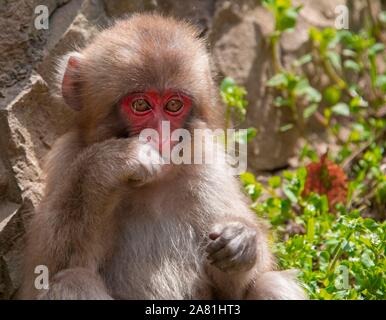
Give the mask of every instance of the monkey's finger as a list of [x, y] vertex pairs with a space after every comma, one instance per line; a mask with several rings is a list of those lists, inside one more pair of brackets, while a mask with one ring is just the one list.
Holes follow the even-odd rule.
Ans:
[[221, 233], [216, 232], [212, 232], [209, 234], [209, 238], [212, 240], [214, 240], [218, 238], [221, 234]]
[[224, 247], [226, 246], [226, 244], [230, 241], [222, 237], [218, 237], [217, 239], [209, 243], [206, 248], [206, 252], [210, 254], [211, 254], [220, 250]]
[[[242, 232], [242, 228], [238, 226], [228, 225], [223, 230], [220, 237], [219, 237], [208, 245], [206, 249], [206, 252], [211, 253], [217, 252], [226, 246], [226, 244], [233, 240], [237, 238], [240, 238], [240, 243], [245, 236], [246, 235]], [[237, 244], [237, 239], [236, 242]]]
[[248, 232], [243, 232], [236, 237], [231, 240], [227, 245], [217, 252], [211, 253], [208, 258], [215, 262], [223, 260], [228, 260], [233, 259], [236, 255], [240, 257], [241, 260], [245, 260], [245, 265], [251, 265], [252, 260], [252, 266], [255, 261], [257, 255], [256, 248], [256, 244], [254, 240], [254, 233]]
[[[238, 245], [238, 243], [244, 242], [244, 237], [245, 239], [247, 234], [244, 231], [245, 227], [244, 225], [237, 222], [238, 223], [229, 223], [224, 226], [219, 224], [215, 226], [212, 230], [216, 233], [220, 233], [220, 235], [212, 242], [207, 246], [206, 250], [210, 255], [218, 251], [223, 249], [226, 245], [226, 244], [235, 239], [235, 244]], [[208, 257], [211, 258], [213, 257]]]
[[230, 259], [228, 259], [232, 261], [228, 264], [224, 264], [224, 269], [227, 271], [231, 269], [236, 271], [245, 271], [249, 270], [255, 265], [257, 256], [256, 246], [252, 243], [245, 243], [245, 245], [243, 249], [238, 252], [235, 256]]
[[229, 225], [224, 227], [223, 226], [219, 226], [214, 229], [216, 233], [220, 232], [220, 236], [218, 237], [212, 242], [207, 246], [206, 250], [208, 253], [212, 253], [221, 250], [227, 243], [233, 239], [238, 236], [242, 229], [231, 225], [230, 227]]
[[222, 224], [216, 224], [212, 229], [209, 235], [210, 240], [214, 240], [216, 239], [220, 236], [230, 239], [234, 238], [234, 237], [242, 232], [245, 227], [242, 223], [238, 222], [230, 222], [232, 223]]
[[218, 260], [212, 263], [214, 265], [219, 269], [222, 271], [226, 272], [232, 270], [236, 271], [237, 270], [241, 270], [242, 268], [242, 263], [241, 258], [242, 254], [241, 250], [234, 255], [230, 257], [225, 258], [227, 259]]
[[212, 252], [209, 256], [209, 260], [210, 259], [214, 262], [226, 259], [229, 259], [239, 253], [244, 251], [246, 244], [246, 243], [243, 236], [238, 236], [229, 242], [220, 250], [216, 252]]
[[218, 268], [224, 272], [235, 271], [247, 271], [252, 269], [256, 262], [256, 251], [254, 247], [246, 245], [244, 249], [239, 251], [234, 255], [221, 260], [215, 262], [214, 265]]
[[214, 226], [209, 234], [209, 238], [212, 240], [214, 240], [218, 238], [222, 233], [224, 229], [224, 226], [219, 224], [218, 224]]

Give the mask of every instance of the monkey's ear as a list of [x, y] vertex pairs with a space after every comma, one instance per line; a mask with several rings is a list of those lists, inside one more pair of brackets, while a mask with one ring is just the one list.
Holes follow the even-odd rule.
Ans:
[[81, 87], [80, 70], [80, 66], [82, 55], [76, 52], [73, 52], [68, 54], [62, 59], [60, 71], [59, 70], [60, 77], [60, 81], [61, 93], [63, 98], [67, 105], [71, 107], [75, 110], [81, 110], [82, 106]]

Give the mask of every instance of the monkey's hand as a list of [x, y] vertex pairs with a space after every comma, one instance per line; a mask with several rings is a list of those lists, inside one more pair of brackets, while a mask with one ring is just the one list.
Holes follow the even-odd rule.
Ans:
[[217, 224], [215, 225], [209, 235], [210, 241], [206, 249], [210, 263], [219, 269], [224, 272], [242, 272], [250, 270], [254, 265], [256, 261], [257, 255], [256, 230], [239, 221], [228, 222]]
[[123, 183], [132, 182], [136, 184], [143, 184], [155, 178], [160, 172], [164, 162], [158, 151], [148, 144], [142, 143], [136, 138], [130, 138], [126, 139], [111, 139], [93, 145], [87, 150], [87, 154], [82, 157], [86, 159], [86, 171], [90, 173], [89, 175], [92, 179], [101, 181], [102, 184], [113, 185], [117, 182]]
[[142, 144], [140, 142], [136, 149], [136, 160], [132, 163], [129, 162], [129, 165], [134, 166], [134, 167], [128, 180], [134, 180], [139, 182], [140, 184], [145, 183], [153, 179], [159, 175], [161, 171], [164, 161], [159, 152], [155, 148], [148, 144]]

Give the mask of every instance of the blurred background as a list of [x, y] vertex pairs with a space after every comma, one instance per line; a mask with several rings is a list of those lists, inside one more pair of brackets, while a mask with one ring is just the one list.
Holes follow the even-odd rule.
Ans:
[[312, 0], [305, 1], [277, 0], [194, 0], [190, 1], [168, 0], [84, 0], [0, 0], [0, 299], [11, 299], [20, 282], [20, 261], [23, 245], [25, 224], [39, 201], [43, 189], [42, 160], [57, 137], [66, 131], [76, 115], [59, 100], [49, 94], [57, 58], [70, 51], [85, 46], [99, 30], [115, 19], [137, 12], [155, 11], [189, 20], [200, 29], [202, 37], [206, 38], [212, 59], [211, 63], [219, 89], [219, 102], [224, 111], [225, 126], [247, 129], [247, 135], [233, 137], [239, 143], [248, 143], [248, 172], [241, 174], [242, 183], [251, 200], [252, 209], [270, 222], [273, 245], [280, 268], [296, 268], [312, 299], [384, 299], [386, 295], [385, 272], [386, 160], [385, 156], [386, 118], [386, 1]]

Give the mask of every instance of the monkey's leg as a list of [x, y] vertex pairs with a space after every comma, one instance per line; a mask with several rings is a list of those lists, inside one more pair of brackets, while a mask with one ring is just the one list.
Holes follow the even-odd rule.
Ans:
[[83, 268], [73, 268], [64, 270], [58, 273], [50, 280], [49, 289], [45, 292], [39, 295], [38, 298], [42, 300], [55, 300], [59, 299], [70, 300], [86, 300], [90, 299], [99, 300], [108, 300], [112, 299], [110, 295], [107, 294], [106, 288], [100, 276], [95, 273]]
[[246, 299], [269, 300], [303, 300], [307, 299], [305, 292], [297, 282], [293, 271], [288, 270], [286, 271], [272, 271], [264, 273], [257, 277], [257, 278], [248, 289]]

